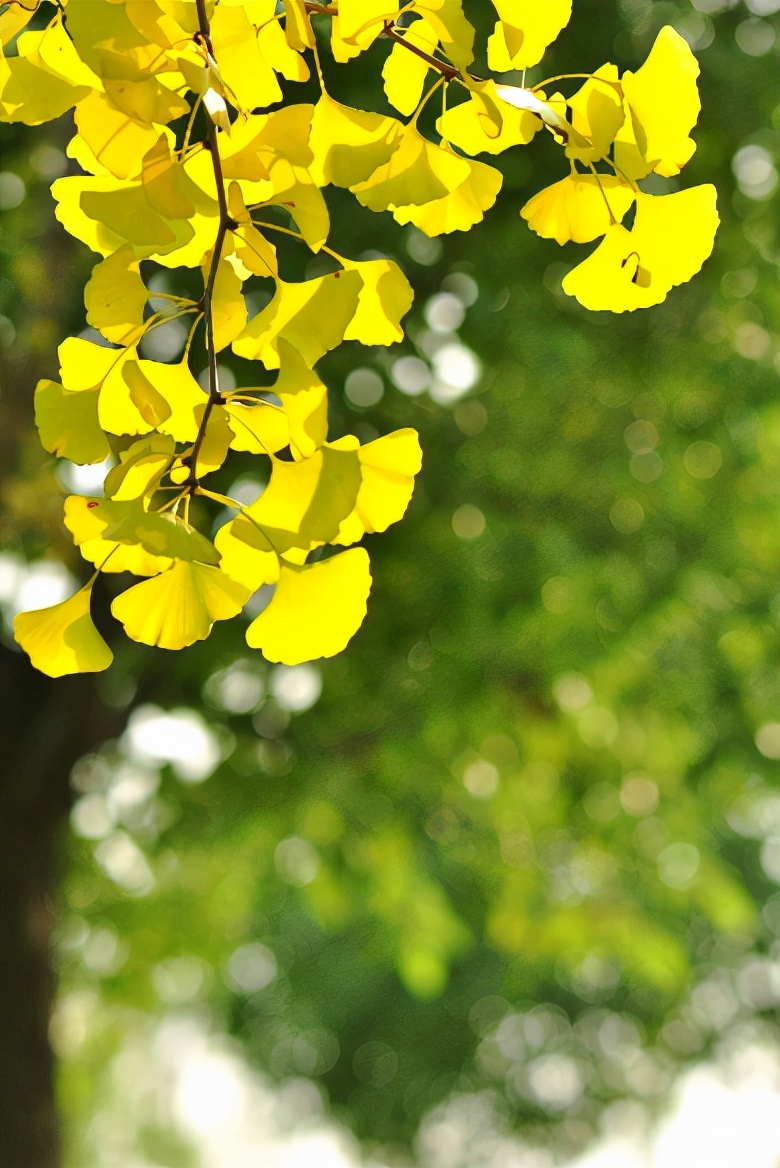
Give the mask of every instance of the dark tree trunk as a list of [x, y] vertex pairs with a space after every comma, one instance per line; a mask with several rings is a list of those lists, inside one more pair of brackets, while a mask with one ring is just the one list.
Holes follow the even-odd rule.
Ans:
[[114, 716], [99, 700], [93, 675], [52, 680], [34, 671], [26, 657], [2, 646], [0, 650], [2, 712], [0, 802], [0, 1068], [0, 1168], [57, 1168], [60, 1162], [59, 1136], [53, 1084], [53, 1057], [47, 1036], [54, 986], [49, 942], [60, 873], [62, 842], [70, 802], [69, 774], [78, 757], [105, 739]]

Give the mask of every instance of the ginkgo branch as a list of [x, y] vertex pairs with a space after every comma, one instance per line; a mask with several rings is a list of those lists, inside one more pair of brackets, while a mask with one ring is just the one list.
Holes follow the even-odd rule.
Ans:
[[[213, 406], [221, 403], [213, 325], [213, 297], [218, 269], [227, 232], [235, 223], [228, 211], [216, 125], [208, 118], [206, 144], [211, 157], [216, 188], [219, 212], [219, 222], [204, 292], [199, 305], [204, 314], [208, 365], [208, 397], [195, 441], [188, 460], [190, 471], [186, 484], [192, 491], [198, 484], [197, 461], [205, 436]], [[213, 49], [210, 34], [210, 27], [204, 0], [196, 0], [200, 36], [209, 55], [213, 60]]]

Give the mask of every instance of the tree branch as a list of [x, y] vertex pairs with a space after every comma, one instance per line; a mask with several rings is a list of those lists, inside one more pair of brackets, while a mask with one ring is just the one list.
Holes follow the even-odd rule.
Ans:
[[[235, 226], [235, 221], [230, 217], [227, 205], [224, 180], [218, 143], [217, 127], [208, 116], [206, 144], [210, 154], [216, 187], [219, 212], [219, 223], [201, 304], [204, 316], [208, 365], [208, 398], [192, 450], [187, 459], [189, 466], [189, 475], [185, 485], [192, 491], [198, 486], [197, 459], [204, 440], [210, 415], [215, 405], [221, 404], [213, 326], [213, 294], [224, 242], [228, 230]], [[210, 27], [204, 0], [196, 0], [200, 37], [210, 59], [213, 60], [213, 48], [210, 35]]]

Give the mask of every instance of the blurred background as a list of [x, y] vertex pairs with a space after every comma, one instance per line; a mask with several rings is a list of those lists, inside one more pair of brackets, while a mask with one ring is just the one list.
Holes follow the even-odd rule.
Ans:
[[[82, 288], [94, 258], [55, 223], [48, 184], [68, 169], [69, 125], [2, 126], [3, 493], [6, 519], [0, 579], [10, 755], [4, 796], [4, 953], [0, 988], [13, 1017], [7, 1074], [14, 1103], [51, 1149], [46, 949], [54, 951], [57, 1001], [49, 1030], [68, 1168], [356, 1168], [552, 1168], [556, 1165], [767, 1168], [780, 1162], [780, 1051], [773, 1012], [780, 1002], [780, 718], [777, 699], [778, 268], [778, 0], [575, 0], [573, 20], [543, 63], [545, 75], [599, 67], [606, 59], [636, 69], [664, 23], [680, 30], [700, 60], [703, 113], [683, 185], [715, 181], [723, 224], [706, 270], [659, 307], [632, 315], [588, 314], [559, 291], [562, 277], [586, 252], [533, 237], [518, 214], [527, 197], [565, 173], [551, 140], [499, 157], [506, 180], [496, 208], [469, 234], [430, 239], [329, 190], [334, 246], [349, 255], [394, 255], [417, 289], [405, 344], [383, 351], [347, 344], [320, 364], [331, 390], [332, 432], [369, 438], [407, 424], [419, 429], [426, 461], [407, 519], [368, 546], [376, 579], [367, 622], [346, 652], [331, 662], [272, 668], [244, 646], [242, 620], [217, 625], [208, 641], [177, 655], [127, 643], [105, 617], [118, 657], [108, 674], [53, 682], [34, 674], [9, 637], [13, 612], [60, 601], [87, 575], [60, 527], [60, 489], [91, 494], [104, 475], [44, 455], [31, 423], [36, 378], [56, 375], [56, 344], [84, 331]], [[332, 77], [334, 96], [379, 110], [379, 48]], [[238, 455], [219, 488], [251, 500], [263, 486], [254, 459]], [[182, 341], [177, 321], [151, 335], [145, 355], [171, 360]], [[484, 42], [492, 8], [475, 0], [465, 5]], [[223, 385], [245, 377], [244, 363], [223, 354]]]

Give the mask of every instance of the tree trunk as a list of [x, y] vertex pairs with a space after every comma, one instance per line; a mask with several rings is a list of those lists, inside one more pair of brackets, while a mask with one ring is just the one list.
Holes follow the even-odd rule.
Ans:
[[3, 646], [0, 650], [2, 711], [0, 801], [0, 937], [0, 1168], [58, 1168], [61, 1159], [53, 1080], [53, 1057], [47, 1036], [55, 981], [49, 949], [60, 868], [63, 834], [70, 803], [69, 774], [77, 758], [106, 738], [114, 716], [99, 699], [93, 674], [52, 680], [34, 671], [26, 657]]

